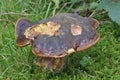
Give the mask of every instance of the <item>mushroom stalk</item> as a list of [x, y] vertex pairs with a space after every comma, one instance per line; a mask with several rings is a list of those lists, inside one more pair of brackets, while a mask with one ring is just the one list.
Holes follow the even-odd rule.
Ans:
[[36, 60], [36, 65], [38, 65], [42, 67], [43, 69], [47, 69], [46, 68], [51, 70], [49, 71], [55, 72], [59, 72], [62, 68], [65, 63], [66, 57], [56, 58], [49, 58], [43, 57], [39, 57], [37, 61]]

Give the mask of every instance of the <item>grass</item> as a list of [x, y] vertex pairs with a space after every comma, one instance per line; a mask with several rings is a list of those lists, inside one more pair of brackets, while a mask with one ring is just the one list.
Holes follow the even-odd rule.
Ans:
[[[104, 20], [101, 25], [100, 25], [97, 31], [99, 32], [101, 36], [100, 40], [97, 45], [85, 51], [76, 53], [77, 54], [70, 55], [63, 69], [58, 73], [53, 73], [47, 70], [43, 71], [40, 67], [35, 65], [32, 61], [36, 58], [34, 54], [32, 54], [31, 47], [32, 46], [20, 47], [16, 47], [15, 44], [15, 26], [16, 22], [19, 18], [24, 17], [29, 19], [34, 22], [36, 22], [42, 19], [46, 18], [55, 14], [58, 12], [70, 12], [71, 9], [73, 4], [66, 6], [69, 8], [64, 7], [58, 8], [55, 12], [54, 7], [55, 7], [53, 2], [45, 0], [1, 0], [0, 3], [0, 80], [51, 80], [119, 80], [120, 78], [120, 30], [120, 26], [111, 21], [106, 22], [104, 21], [105, 16], [103, 15], [96, 15], [95, 18], [96, 18], [100, 21]], [[70, 6], [71, 8], [68, 7]]]

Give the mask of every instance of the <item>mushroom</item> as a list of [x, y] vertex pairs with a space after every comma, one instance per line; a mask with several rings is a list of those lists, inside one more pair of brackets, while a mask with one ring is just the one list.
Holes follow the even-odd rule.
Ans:
[[16, 45], [19, 46], [24, 46], [28, 44], [31, 44], [32, 46], [32, 50], [35, 55], [38, 56], [38, 59], [36, 63], [45, 69], [47, 68], [54, 72], [58, 72], [62, 68], [65, 63], [66, 58], [71, 54], [75, 52], [79, 52], [87, 49], [91, 47], [97, 43], [100, 37], [99, 33], [96, 32], [96, 30], [99, 24], [99, 22], [95, 19], [88, 17], [83, 17], [78, 15], [78, 14], [65, 13], [61, 13], [46, 19], [39, 21], [41, 22], [35, 23], [33, 25], [33, 23], [26, 19], [19, 19], [16, 25]]

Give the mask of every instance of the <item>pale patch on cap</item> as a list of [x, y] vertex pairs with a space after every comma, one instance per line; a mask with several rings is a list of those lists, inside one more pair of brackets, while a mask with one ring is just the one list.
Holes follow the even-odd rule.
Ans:
[[75, 50], [74, 48], [69, 48], [71, 49], [68, 49], [67, 53], [70, 54], [76, 51]]
[[72, 35], [76, 36], [81, 34], [82, 32], [82, 27], [78, 25], [72, 24], [71, 27], [71, 31]]
[[60, 24], [50, 21], [45, 23], [35, 25], [31, 27], [30, 27], [26, 30], [24, 34], [26, 37], [27, 38], [32, 39], [33, 41], [34, 37], [35, 37], [39, 35], [41, 35], [45, 34], [51, 36], [56, 35], [56, 33], [59, 29], [60, 28]]

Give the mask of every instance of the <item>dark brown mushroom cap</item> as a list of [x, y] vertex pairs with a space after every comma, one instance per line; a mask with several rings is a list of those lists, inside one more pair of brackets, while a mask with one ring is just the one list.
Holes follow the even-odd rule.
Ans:
[[26, 38], [24, 34], [24, 33], [27, 28], [32, 26], [34, 24], [32, 22], [26, 19], [22, 19], [22, 18], [18, 20], [16, 24], [16, 31], [15, 29], [16, 33], [16, 45], [19, 46], [24, 46], [30, 43], [29, 39]]
[[[43, 57], [51, 57], [58, 58], [63, 57], [70, 54], [74, 52], [81, 51], [87, 49], [91, 47], [97, 43], [100, 37], [98, 33], [97, 34], [96, 29], [99, 24], [97, 20], [90, 18], [80, 16], [76, 14], [59, 14], [57, 15], [56, 15], [47, 19], [41, 21], [36, 25], [40, 25], [46, 24], [50, 22], [52, 22], [53, 27], [53, 28], [57, 28], [53, 25], [54, 24], [60, 25], [59, 29], [57, 31], [57, 34], [49, 35], [49, 30], [42, 33], [40, 30], [40, 33], [36, 35], [38, 36], [35, 35], [34, 39], [32, 39], [32, 45], [33, 53], [38, 56]], [[55, 34], [56, 32], [56, 31], [54, 32]], [[34, 27], [33, 25], [32, 27]], [[32, 35], [34, 35], [33, 33]]]

